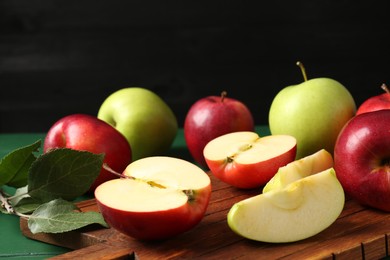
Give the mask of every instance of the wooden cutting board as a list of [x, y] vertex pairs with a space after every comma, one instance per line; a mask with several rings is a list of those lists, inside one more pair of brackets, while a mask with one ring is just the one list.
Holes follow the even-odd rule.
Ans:
[[[230, 208], [234, 203], [251, 196], [259, 194], [260, 190], [240, 190], [223, 183], [210, 175], [212, 182], [213, 190], [209, 206], [204, 219], [193, 229], [183, 234], [169, 240], [156, 242], [141, 242], [120, 233], [113, 229], [108, 229], [93, 225], [79, 230], [58, 234], [33, 234], [29, 231], [26, 220], [21, 218], [20, 225], [22, 233], [27, 237], [44, 242], [69, 248], [75, 250], [52, 259], [164, 259], [181, 258], [234, 259], [238, 258], [251, 259], [275, 259], [279, 258], [290, 259], [379, 259], [388, 255], [389, 242], [387, 238], [390, 233], [390, 214], [363, 207], [352, 200], [347, 200], [343, 211], [339, 218], [327, 229], [317, 235], [302, 241], [292, 243], [276, 244], [252, 241], [242, 238], [231, 231], [226, 222], [226, 216]], [[95, 201], [92, 199], [77, 204], [82, 211], [98, 211]]]

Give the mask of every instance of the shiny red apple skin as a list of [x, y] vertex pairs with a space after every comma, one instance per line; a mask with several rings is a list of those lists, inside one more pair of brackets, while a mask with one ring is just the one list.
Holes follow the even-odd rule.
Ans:
[[240, 164], [235, 162], [231, 163], [224, 163], [220, 161], [214, 161], [206, 159], [209, 168], [214, 175], [219, 179], [228, 184], [241, 189], [250, 189], [257, 188], [265, 184], [273, 177], [280, 167], [284, 166], [291, 162], [295, 160], [296, 152], [296, 146], [295, 146], [285, 153], [267, 160], [258, 162], [251, 164]]
[[390, 109], [390, 93], [384, 93], [379, 95], [371, 97], [364, 101], [358, 108], [356, 114], [357, 115], [364, 113], [380, 110], [386, 109]]
[[231, 132], [244, 131], [254, 131], [254, 121], [252, 113], [244, 103], [236, 99], [222, 96], [209, 96], [196, 101], [190, 108], [186, 116], [183, 129], [186, 143], [189, 151], [195, 161], [201, 166], [206, 168], [208, 167], [203, 154], [203, 149], [208, 142], [217, 137]]
[[389, 212], [390, 212], [390, 110], [381, 110], [368, 113], [363, 113], [352, 118], [344, 127], [341, 131], [336, 142], [334, 153], [334, 166], [336, 174], [346, 193], [363, 205]]
[[[60, 119], [51, 126], [44, 140], [43, 151], [45, 152], [55, 148], [67, 148], [86, 151], [97, 154], [105, 154], [104, 161], [108, 166], [117, 172], [122, 172], [132, 160], [132, 154], [130, 145], [124, 136], [113, 127], [107, 123], [93, 116], [85, 114], [71, 114]], [[117, 178], [117, 176], [102, 168], [101, 172], [88, 191], [93, 192], [98, 185], [108, 180]]]
[[184, 205], [180, 207], [161, 211], [147, 212], [130, 212], [110, 207], [102, 203], [97, 198], [97, 202], [99, 209], [105, 220], [112, 228], [116, 229], [125, 234], [136, 239], [149, 241], [156, 240], [161, 240], [168, 239], [190, 230], [196, 226], [203, 218], [208, 206], [211, 195], [211, 184], [202, 190], [198, 190], [193, 201], [189, 201]]
[[294, 149], [283, 155], [264, 161], [253, 164], [236, 164], [225, 167], [221, 167], [220, 162], [213, 161], [208, 161], [211, 170], [216, 177], [221, 180], [235, 187], [243, 189], [251, 189], [260, 187], [265, 184], [273, 177], [280, 167], [284, 166], [293, 161], [294, 161], [296, 152], [296, 146]]

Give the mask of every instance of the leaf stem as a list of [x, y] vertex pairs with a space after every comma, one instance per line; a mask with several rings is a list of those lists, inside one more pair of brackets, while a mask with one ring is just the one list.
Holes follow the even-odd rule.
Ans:
[[26, 219], [30, 218], [30, 215], [25, 214], [17, 212], [16, 210], [14, 214], [20, 217], [26, 218]]
[[14, 195], [7, 198], [9, 201], [10, 201], [19, 197], [28, 195], [28, 193], [22, 193], [20, 194]]
[[6, 213], [12, 214], [16, 214], [15, 211], [12, 206], [9, 202], [9, 199], [3, 191], [4, 190], [0, 190], [0, 197], [1, 207], [5, 209], [8, 212]]
[[15, 210], [9, 201], [13, 198], [18, 196], [7, 197], [7, 196], [0, 188], [0, 197], [1, 207], [5, 209], [6, 210], [8, 214], [12, 214], [16, 215], [20, 217], [29, 218], [29, 215], [23, 214], [19, 212], [15, 211]]

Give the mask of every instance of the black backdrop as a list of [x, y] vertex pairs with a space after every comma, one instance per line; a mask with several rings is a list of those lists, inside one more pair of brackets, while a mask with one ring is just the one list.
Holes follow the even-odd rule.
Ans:
[[299, 83], [303, 80], [295, 61], [300, 60], [305, 64], [309, 78], [320, 77], [330, 77], [339, 81], [349, 89], [358, 105], [370, 96], [382, 93], [380, 85], [387, 82], [390, 86], [390, 17], [389, 1], [334, 0], [330, 1], [238, 1], [166, 1], [148, 0], [140, 1], [118, 0], [107, 1], [99, 0], [0, 0], [0, 132], [20, 132], [45, 131], [60, 117], [73, 113], [85, 113], [95, 115], [104, 98], [114, 91], [124, 87], [138, 86], [152, 89], [169, 104], [175, 113], [182, 127], [187, 110], [197, 99], [210, 95], [219, 95], [222, 90], [226, 90], [229, 96], [243, 101], [251, 109], [257, 124], [267, 124], [269, 107], [273, 98], [280, 89], [288, 85]]

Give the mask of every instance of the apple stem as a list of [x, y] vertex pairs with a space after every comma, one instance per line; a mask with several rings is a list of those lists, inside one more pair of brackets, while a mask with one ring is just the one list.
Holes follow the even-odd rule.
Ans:
[[384, 82], [381, 86], [381, 87], [386, 93], [390, 94], [390, 92], [388, 88]]
[[103, 163], [103, 168], [109, 172], [119, 177], [123, 178], [132, 179], [136, 179], [133, 177], [124, 175], [124, 174], [119, 173], [115, 171], [105, 163]]
[[300, 67], [304, 80], [305, 81], [309, 80], [307, 78], [307, 76], [306, 71], [304, 66], [302, 62], [298, 61], [297, 61], [296, 65]]
[[221, 102], [224, 102], [225, 97], [227, 96], [227, 92], [226, 91], [222, 91], [221, 94]]

